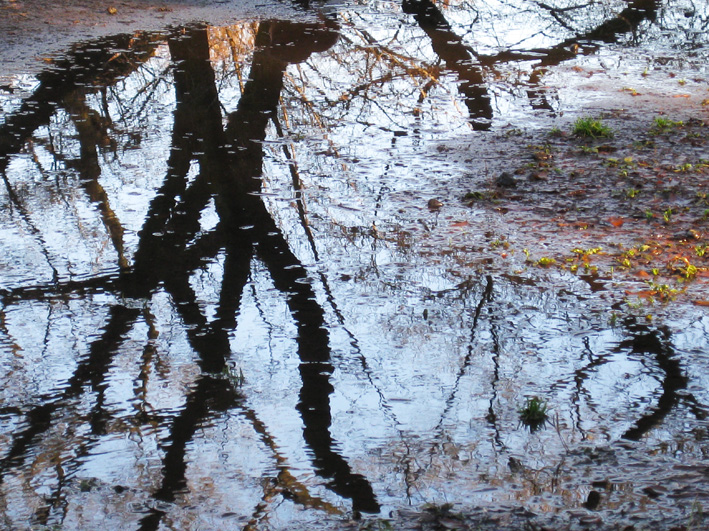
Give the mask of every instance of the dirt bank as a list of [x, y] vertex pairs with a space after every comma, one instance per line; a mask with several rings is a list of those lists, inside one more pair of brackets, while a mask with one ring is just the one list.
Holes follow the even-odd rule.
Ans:
[[139, 30], [159, 30], [172, 26], [198, 21], [204, 21], [216, 25], [229, 23], [249, 18], [290, 18], [306, 16], [302, 10], [298, 11], [288, 2], [265, 4], [254, 0], [227, 1], [211, 0], [184, 0], [153, 2], [145, 0], [127, 0], [105, 3], [98, 3], [88, 0], [69, 0], [53, 3], [49, 3], [39, 0], [0, 0], [0, 81], [13, 75], [37, 72], [44, 65], [44, 59], [63, 50], [78, 41]]

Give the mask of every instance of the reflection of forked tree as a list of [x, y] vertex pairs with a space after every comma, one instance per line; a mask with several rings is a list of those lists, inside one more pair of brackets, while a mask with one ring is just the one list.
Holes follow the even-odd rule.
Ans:
[[[212, 415], [239, 406], [240, 397], [219, 376], [230, 356], [229, 333], [236, 325], [242, 291], [248, 278], [252, 257], [256, 256], [267, 266], [277, 288], [285, 294], [298, 329], [298, 347], [302, 384], [298, 408], [303, 420], [305, 442], [313, 453], [315, 468], [333, 491], [351, 500], [356, 511], [379, 511], [370, 485], [361, 475], [353, 474], [345, 460], [334, 450], [330, 430], [329, 396], [332, 391], [329, 341], [322, 312], [307, 281], [307, 273], [289, 247], [258, 195], [266, 127], [276, 108], [286, 66], [330, 47], [337, 37], [331, 23], [316, 24], [262, 23], [258, 30], [253, 66], [237, 110], [230, 117], [224, 131], [205, 28], [190, 28], [169, 42], [174, 63], [177, 104], [174, 117], [173, 138], [167, 176], [151, 204], [131, 270], [124, 267], [119, 278], [94, 279], [83, 285], [71, 282], [33, 290], [17, 290], [6, 298], [30, 300], [78, 290], [103, 290], [145, 300], [161, 285], [171, 296], [187, 330], [191, 345], [198, 355], [203, 374], [187, 396], [184, 409], [173, 422], [163, 462], [163, 482], [154, 497], [170, 502], [185, 485], [185, 447], [199, 426]], [[17, 465], [40, 434], [48, 429], [55, 410], [79, 396], [87, 383], [99, 394], [90, 420], [94, 436], [103, 434], [109, 415], [103, 409], [103, 391], [111, 358], [140, 313], [117, 304], [111, 310], [101, 338], [95, 341], [59, 399], [33, 409], [28, 415], [31, 427], [16, 435], [11, 451], [2, 462], [2, 473]], [[216, 318], [209, 323], [203, 314], [188, 280], [191, 274], [222, 251], [225, 256], [223, 279]], [[96, 181], [99, 172], [88, 124], [77, 127], [82, 148], [81, 173], [85, 182]], [[200, 214], [213, 198], [220, 220], [217, 227], [204, 235], [200, 231]], [[54, 107], [47, 105], [45, 114], [20, 123], [21, 139], [47, 120]], [[77, 92], [68, 91], [61, 99], [75, 117], [86, 107]], [[163, 514], [155, 510], [142, 521], [145, 529], [156, 527]], [[187, 171], [195, 158], [199, 162], [200, 174], [188, 185]], [[121, 258], [121, 233], [107, 225]], [[5, 150], [5, 156], [19, 149], [21, 141]], [[103, 199], [92, 195], [94, 202]]]
[[[212, 241], [207, 247], [225, 250], [223, 282], [215, 321], [207, 323], [199, 310], [189, 284], [190, 269], [178, 268], [182, 275], [166, 271], [166, 276], [157, 274], [182, 311], [194, 304], [189, 316], [184, 316], [193, 345], [201, 357], [204, 370], [212, 372], [221, 371], [229, 354], [228, 331], [235, 327], [241, 293], [247, 281], [252, 257], [256, 256], [267, 266], [276, 287], [287, 296], [287, 303], [299, 329], [297, 338], [302, 384], [298, 409], [304, 422], [304, 440], [313, 453], [316, 472], [327, 478], [333, 491], [352, 500], [356, 511], [379, 511], [371, 487], [363, 477], [352, 473], [343, 458], [334, 451], [329, 429], [331, 423], [329, 397], [332, 390], [328, 375], [333, 371], [322, 309], [316, 302], [304, 268], [290, 250], [282, 234], [258, 196], [267, 123], [276, 111], [286, 65], [307, 58], [312, 52], [328, 48], [337, 39], [332, 27], [281, 23], [261, 23], [256, 38], [257, 51], [237, 110], [229, 116], [226, 131], [222, 130], [218, 98], [210, 63], [206, 29], [195, 29], [188, 32], [189, 37], [170, 41], [171, 54], [177, 65], [175, 80], [178, 97], [170, 167], [182, 167], [175, 189], [157, 195], [169, 207], [151, 215], [141, 235], [141, 246], [136, 254], [134, 279], [139, 283], [155, 274], [154, 263], [172, 268], [161, 257], [164, 253], [183, 248], [196, 234], [200, 212], [213, 196], [220, 222], [213, 232], [205, 236]], [[177, 245], [161, 236], [157, 246], [149, 241], [155, 233], [152, 220], [164, 219], [168, 212], [177, 215], [180, 227], [170, 228], [173, 219], [158, 233], [178, 239]], [[183, 189], [190, 160], [195, 152], [199, 152], [200, 174], [188, 189]], [[169, 500], [183, 478], [164, 484], [158, 497]], [[178, 449], [179, 462], [184, 464], [184, 448]], [[194, 187], [196, 196], [193, 204], [188, 200]], [[186, 412], [181, 417], [188, 423], [191, 418]], [[182, 145], [187, 137], [190, 146]]]
[[[125, 267], [119, 278], [96, 278], [84, 284], [67, 282], [34, 291], [38, 298], [80, 289], [98, 289], [145, 300], [161, 285], [170, 295], [185, 325], [193, 349], [197, 352], [203, 374], [188, 394], [183, 411], [174, 419], [166, 445], [162, 484], [154, 494], [157, 499], [171, 501], [185, 485], [185, 448], [199, 426], [211, 416], [234, 408], [241, 409], [240, 396], [217, 375], [224, 368], [230, 354], [228, 332], [235, 328], [242, 290], [247, 281], [252, 257], [257, 257], [267, 266], [277, 288], [288, 296], [288, 304], [297, 325], [302, 385], [298, 409], [304, 422], [304, 440], [312, 451], [317, 472], [331, 480], [332, 491], [352, 499], [355, 510], [379, 509], [367, 480], [351, 472], [345, 460], [332, 449], [329, 402], [331, 365], [328, 334], [323, 328], [324, 316], [307, 281], [307, 272], [289, 249], [283, 235], [256, 194], [260, 189], [266, 125], [274, 116], [286, 67], [330, 46], [336, 37], [332, 27], [266, 22], [259, 27], [252, 70], [237, 110], [228, 117], [228, 127], [224, 130], [204, 28], [187, 29], [179, 38], [170, 38], [170, 50], [176, 66], [175, 79], [177, 100], [168, 173], [151, 206], [132, 269]], [[104, 434], [111, 415], [104, 410], [104, 394], [111, 357], [137, 320], [140, 312], [115, 304], [100, 339], [92, 343], [89, 355], [82, 361], [59, 400], [34, 408], [29, 416], [30, 428], [18, 435], [10, 455], [2, 462], [0, 473], [17, 465], [37, 436], [47, 429], [55, 409], [78, 397], [88, 385], [98, 396], [89, 422], [94, 436]], [[189, 283], [190, 274], [223, 251], [225, 268], [216, 318], [208, 322]], [[91, 143], [91, 128], [77, 125], [82, 150], [80, 172], [92, 202], [108, 206], [105, 194], [92, 192], [99, 168]], [[450, 32], [440, 31], [445, 20], [438, 25], [435, 50], [452, 68], [465, 66]], [[216, 229], [201, 234], [199, 216], [213, 198], [220, 220]], [[73, 116], [79, 116], [85, 108], [79, 93], [68, 93], [58, 99]], [[121, 229], [107, 209], [101, 211], [117, 250], [122, 258]], [[470, 102], [484, 91], [481, 77], [470, 76]], [[155, 527], [163, 515], [156, 510], [143, 521], [145, 528]], [[189, 185], [187, 175], [193, 160], [199, 161], [200, 173]], [[31, 289], [12, 295], [29, 300], [34, 296]], [[560, 44], [558, 51], [559, 60], [571, 57]], [[30, 134], [35, 126], [29, 121], [22, 131]], [[478, 106], [485, 118], [488, 104]], [[548, 65], [555, 64], [550, 50]], [[668, 396], [676, 395], [674, 386]], [[295, 40], [297, 47], [286, 45]]]

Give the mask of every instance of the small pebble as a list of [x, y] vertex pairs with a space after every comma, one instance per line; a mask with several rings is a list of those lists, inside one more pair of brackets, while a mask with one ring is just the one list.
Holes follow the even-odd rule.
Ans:
[[587, 509], [591, 510], [595, 510], [598, 506], [602, 497], [598, 491], [592, 490], [589, 494], [586, 501], [584, 505]]
[[511, 174], [507, 172], [503, 172], [496, 180], [495, 183], [498, 187], [509, 188], [513, 188], [517, 186], [517, 182]]
[[643, 489], [642, 488], [642, 492], [646, 494], [649, 498], [654, 499], [659, 497], [660, 493], [656, 490], [653, 488], [648, 486]]
[[439, 200], [434, 198], [428, 201], [428, 208], [432, 210], [436, 210], [442, 207], [443, 203]]

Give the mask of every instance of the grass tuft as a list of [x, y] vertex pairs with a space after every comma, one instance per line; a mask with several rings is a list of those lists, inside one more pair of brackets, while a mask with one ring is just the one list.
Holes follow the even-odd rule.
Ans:
[[547, 419], [547, 403], [537, 397], [526, 398], [524, 406], [519, 411], [520, 420], [524, 423], [530, 425], [539, 424]]
[[588, 116], [582, 117], [576, 120], [573, 127], [573, 134], [577, 136], [596, 138], [608, 138], [613, 136], [613, 132], [611, 128], [603, 123], [601, 120]]

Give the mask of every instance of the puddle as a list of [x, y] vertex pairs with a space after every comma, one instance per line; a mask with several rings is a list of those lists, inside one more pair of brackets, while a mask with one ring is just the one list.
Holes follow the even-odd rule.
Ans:
[[[705, 7], [685, 2], [634, 1], [550, 6], [546, 4], [383, 2], [304, 10], [300, 20], [248, 19], [226, 26], [195, 24], [80, 42], [37, 73], [9, 77], [0, 94], [0, 206], [0, 505], [5, 526], [15, 529], [85, 528], [156, 529], [509, 528], [531, 525], [559, 529], [705, 526], [708, 389], [707, 238], [709, 162], [706, 157], [709, 90]], [[600, 139], [572, 134], [577, 118], [599, 117], [614, 133]], [[520, 410], [534, 397], [547, 408], [544, 420], [524, 423]]]

